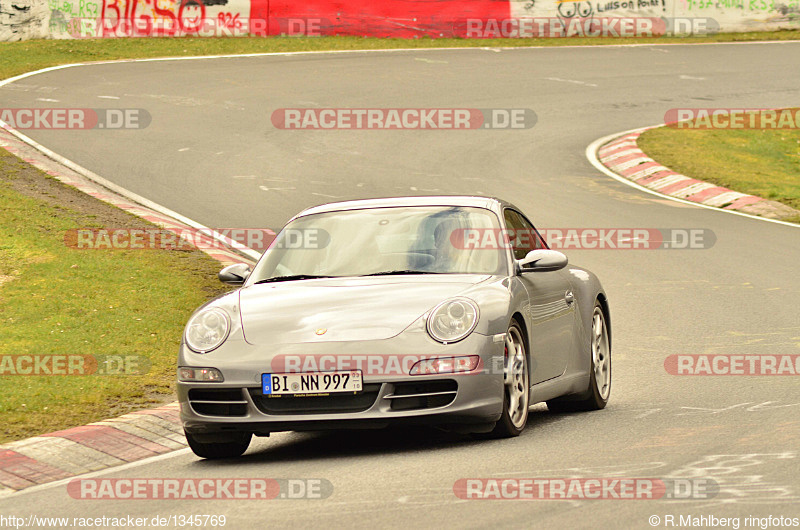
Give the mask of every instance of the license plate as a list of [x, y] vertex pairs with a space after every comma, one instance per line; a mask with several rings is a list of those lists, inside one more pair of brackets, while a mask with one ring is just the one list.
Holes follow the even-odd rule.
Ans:
[[336, 372], [290, 373], [262, 374], [262, 394], [267, 395], [305, 395], [339, 393], [356, 393], [362, 391], [362, 372], [358, 371]]

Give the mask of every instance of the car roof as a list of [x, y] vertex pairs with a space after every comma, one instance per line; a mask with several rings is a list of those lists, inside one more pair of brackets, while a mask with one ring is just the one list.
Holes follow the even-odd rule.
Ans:
[[493, 197], [458, 195], [444, 195], [442, 196], [425, 196], [393, 197], [357, 200], [330, 203], [309, 208], [299, 213], [295, 218], [314, 214], [337, 211], [375, 208], [396, 207], [433, 206], [474, 207], [488, 209], [500, 214], [503, 207], [514, 207], [509, 203]]

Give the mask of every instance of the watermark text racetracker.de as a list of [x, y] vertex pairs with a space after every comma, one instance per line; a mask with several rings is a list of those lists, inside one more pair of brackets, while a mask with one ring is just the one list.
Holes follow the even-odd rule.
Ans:
[[[187, 0], [181, 3], [178, 9], [178, 17], [155, 17], [145, 16], [127, 19], [123, 13], [112, 13], [117, 16], [103, 17], [74, 17], [66, 21], [50, 20], [51, 28], [66, 34], [73, 38], [120, 37], [175, 37], [179, 36], [212, 37], [234, 37], [275, 35], [317, 37], [323, 35], [323, 29], [334, 25], [330, 19], [315, 17], [284, 17], [270, 16], [268, 21], [263, 18], [250, 18], [242, 16], [238, 13], [226, 12], [218, 13], [216, 17], [203, 15], [206, 5]], [[200, 17], [194, 13], [185, 17], [194, 8], [200, 8]]]
[[218, 228], [185, 228], [81, 228], [67, 230], [64, 235], [64, 242], [66, 246], [80, 250], [189, 250], [197, 248], [203, 250], [234, 248], [247, 248], [262, 252], [270, 248], [299, 249], [317, 250], [326, 247], [331, 240], [327, 231], [320, 229], [288, 229], [281, 231], [281, 238], [276, 238], [276, 232], [270, 229]]
[[67, 492], [73, 499], [86, 500], [272, 500], [297, 500], [302, 499], [321, 500], [330, 497], [333, 492], [333, 485], [329, 480], [321, 478], [132, 478], [83, 478], [71, 480], [67, 486]]
[[132, 354], [110, 354], [102, 355], [80, 354], [19, 354], [15, 355], [3, 354], [0, 358], [0, 376], [81, 376], [104, 375], [114, 376], [133, 375], [145, 375], [150, 371], [151, 363], [150, 359], [144, 356]]
[[[700, 17], [615, 17], [587, 16], [576, 11], [565, 18], [559, 17], [529, 17], [498, 19], [467, 19], [454, 24], [454, 35], [466, 38], [567, 38], [578, 37], [601, 38], [649, 38], [673, 35], [694, 36], [704, 36], [713, 35], [719, 32], [719, 24], [715, 19]], [[558, 9], [577, 9], [574, 7], [561, 7], [572, 3], [564, 2]]]
[[114, 109], [68, 108], [0, 108], [0, 120], [13, 129], [22, 130], [89, 130], [93, 129], [114, 130], [136, 130], [143, 129], [149, 126], [152, 120], [151, 116], [147, 110], [139, 108]]
[[[318, 382], [308, 374], [358, 372], [366, 376], [393, 376], [445, 374], [460, 375], [478, 375], [484, 373], [504, 374], [503, 356], [493, 356], [486, 364], [479, 355], [449, 356], [418, 354], [383, 354], [313, 355], [279, 354], [272, 359], [270, 366], [273, 374], [271, 375], [273, 386], [300, 392], [312, 390], [325, 391], [327, 387], [320, 388]], [[300, 374], [300, 379], [289, 383], [290, 374]], [[328, 329], [320, 328], [316, 332], [322, 336], [327, 333]], [[322, 381], [324, 385], [331, 381]], [[501, 335], [498, 340], [504, 340]]]
[[[268, 20], [259, 17], [249, 18], [238, 13], [225, 12], [206, 17], [205, 4], [185, 1], [178, 8], [177, 17], [142, 17], [128, 18], [111, 4], [111, 16], [99, 17], [74, 17], [64, 21], [51, 20], [51, 29], [68, 34], [73, 38], [120, 37], [163, 37], [186, 36], [215, 37], [262, 36], [270, 35], [316, 37], [339, 32], [341, 28], [340, 20], [314, 16], [284, 17], [270, 15]], [[705, 36], [719, 33], [719, 24], [715, 19], [704, 17], [605, 17], [584, 13], [574, 2], [564, 2], [558, 9], [560, 17], [470, 18], [454, 17], [450, 19], [440, 19], [440, 26], [450, 26], [451, 31], [440, 36], [460, 38], [491, 38], [634, 37], [657, 37], [673, 35], [690, 36]], [[621, 7], [628, 3], [633, 7], [633, 0], [622, 0]]]
[[663, 499], [668, 500], [712, 499], [719, 494], [719, 484], [711, 478], [636, 478], [597, 477], [593, 478], [463, 478], [456, 481], [453, 487], [454, 494], [457, 498], [465, 500], [657, 500]]
[[781, 355], [741, 355], [711, 354], [689, 355], [675, 354], [667, 357], [664, 363], [665, 370], [671, 375], [684, 376], [712, 375], [717, 376], [795, 376], [800, 375], [800, 355], [785, 354]]
[[744, 130], [748, 129], [769, 130], [793, 130], [800, 129], [800, 108], [773, 109], [761, 108], [678, 108], [668, 110], [663, 118], [669, 128], [701, 130], [727, 129]]
[[644, 228], [544, 228], [537, 231], [529, 229], [495, 229], [465, 228], [453, 230], [449, 239], [453, 247], [461, 249], [541, 248], [537, 243], [543, 240], [549, 248], [556, 250], [578, 250], [585, 249], [606, 250], [611, 249], [632, 250], [687, 249], [709, 249], [716, 243], [716, 235], [712, 230], [699, 228], [670, 228], [666, 229]]
[[[282, 230], [279, 237], [272, 229], [214, 228], [81, 228], [67, 230], [64, 235], [64, 245], [80, 250], [174, 250], [247, 248], [262, 252], [269, 249], [319, 250], [330, 244], [330, 235], [326, 230], [314, 228]], [[708, 249], [714, 246], [717, 238], [713, 230], [701, 228], [547, 228], [538, 230], [524, 229], [465, 228], [452, 230], [449, 241], [455, 249], [473, 250], [477, 249], [490, 250], [517, 248], [540, 248], [536, 242], [543, 241], [553, 250], [581, 250], [585, 249], [606, 250], [655, 250], [668, 249], [685, 250]]]
[[532, 128], [536, 123], [538, 118], [533, 110], [525, 108], [507, 108], [485, 109], [463, 108], [284, 108], [273, 111], [271, 121], [275, 128], [285, 130], [470, 130], [481, 129], [504, 130], [523, 130]]

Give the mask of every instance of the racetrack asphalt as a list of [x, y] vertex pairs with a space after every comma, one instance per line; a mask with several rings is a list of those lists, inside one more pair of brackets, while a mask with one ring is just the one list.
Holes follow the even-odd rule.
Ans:
[[[69, 68], [34, 76], [0, 89], [3, 107], [145, 108], [153, 118], [149, 127], [139, 131], [25, 131], [29, 137], [113, 182], [210, 227], [278, 227], [301, 208], [335, 200], [378, 196], [464, 193], [496, 195], [517, 203], [540, 228], [677, 228], [713, 230], [716, 240], [712, 248], [687, 250], [568, 250], [569, 259], [598, 273], [608, 293], [612, 310], [614, 376], [611, 401], [606, 410], [584, 414], [551, 414], [541, 406], [534, 408], [527, 431], [514, 440], [490, 441], [427, 431], [304, 434], [284, 433], [256, 441], [242, 459], [225, 462], [204, 462], [187, 453], [104, 472], [106, 477], [239, 477], [324, 478], [334, 485], [328, 500], [220, 501], [167, 500], [99, 501], [72, 499], [63, 483], [0, 499], [1, 513], [65, 516], [112, 515], [227, 514], [230, 529], [256, 525], [407, 526], [617, 527], [648, 528], [650, 515], [800, 516], [798, 376], [674, 376], [665, 371], [665, 358], [674, 354], [799, 355], [800, 325], [797, 321], [800, 245], [799, 229], [691, 206], [648, 195], [602, 175], [585, 160], [584, 148], [599, 136], [663, 122], [668, 109], [683, 107], [786, 107], [796, 105], [800, 43], [491, 50], [427, 50], [110, 64]], [[709, 477], [721, 485], [721, 493], [713, 499], [638, 501], [463, 501], [452, 493], [459, 478], [572, 477]], [[539, 118], [532, 129], [500, 131], [283, 131], [271, 126], [271, 111], [287, 107], [531, 108]]]

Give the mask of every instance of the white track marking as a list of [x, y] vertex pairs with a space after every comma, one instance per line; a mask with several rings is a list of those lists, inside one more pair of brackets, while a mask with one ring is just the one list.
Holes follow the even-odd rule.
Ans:
[[141, 460], [97, 471], [75, 476], [44, 484], [33, 486], [8, 494], [0, 495], [0, 500], [27, 494], [67, 485], [71, 481], [76, 479], [96, 477], [145, 465], [155, 462], [180, 456], [191, 453], [191, 449], [185, 448]]
[[294, 190], [297, 188], [293, 187], [276, 187], [270, 188], [266, 186], [260, 185], [259, 188], [263, 191], [269, 192], [270, 191], [279, 191], [290, 190]]
[[593, 87], [597, 87], [597, 84], [576, 80], [564, 79], [553, 77], [546, 78], [546, 80], [557, 82], [561, 82], [580, 85], [584, 86]]
[[800, 225], [788, 222], [753, 215], [733, 210], [727, 210], [666, 195], [647, 188], [616, 174], [600, 162], [597, 156], [597, 152], [602, 146], [616, 138], [632, 133], [646, 130], [652, 127], [643, 127], [609, 135], [598, 139], [588, 145], [585, 151], [585, 155], [589, 162], [598, 170], [608, 176], [622, 183], [655, 196], [684, 204], [715, 211], [788, 226], [800, 228]]

